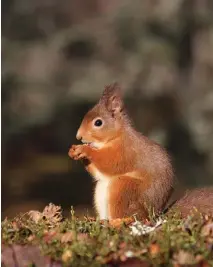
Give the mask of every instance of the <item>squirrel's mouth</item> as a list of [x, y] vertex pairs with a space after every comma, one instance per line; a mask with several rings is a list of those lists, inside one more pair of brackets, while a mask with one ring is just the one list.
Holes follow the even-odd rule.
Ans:
[[81, 140], [82, 143], [88, 145], [89, 146], [93, 146], [93, 142], [90, 142], [85, 140]]
[[99, 147], [98, 143], [94, 142], [90, 142], [86, 140], [83, 140], [82, 138], [81, 142], [86, 145], [90, 146], [90, 147], [98, 149]]

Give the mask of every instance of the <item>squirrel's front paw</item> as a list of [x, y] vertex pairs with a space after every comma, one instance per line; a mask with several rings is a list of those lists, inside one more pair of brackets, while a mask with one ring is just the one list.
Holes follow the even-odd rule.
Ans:
[[79, 160], [85, 158], [87, 158], [86, 147], [87, 149], [86, 145], [72, 145], [72, 146], [69, 151], [68, 155], [73, 159], [75, 160]]

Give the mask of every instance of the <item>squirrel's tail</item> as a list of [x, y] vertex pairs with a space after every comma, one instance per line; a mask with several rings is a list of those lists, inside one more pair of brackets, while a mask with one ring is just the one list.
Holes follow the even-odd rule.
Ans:
[[174, 210], [175, 211], [176, 210], [181, 213], [181, 216], [184, 217], [188, 216], [192, 211], [196, 211], [200, 213], [209, 215], [213, 216], [213, 187], [204, 187], [206, 188], [201, 188], [190, 190], [187, 191], [183, 197], [179, 199], [174, 201], [164, 210], [164, 214]]

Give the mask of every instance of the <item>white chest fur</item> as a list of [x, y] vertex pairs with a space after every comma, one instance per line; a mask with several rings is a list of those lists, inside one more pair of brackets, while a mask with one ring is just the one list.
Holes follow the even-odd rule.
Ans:
[[108, 188], [110, 179], [106, 176], [101, 173], [96, 169], [94, 173], [93, 174], [94, 178], [98, 181], [97, 182], [95, 190], [95, 203], [96, 209], [101, 220], [102, 219], [109, 219], [110, 215], [109, 217], [108, 199]]

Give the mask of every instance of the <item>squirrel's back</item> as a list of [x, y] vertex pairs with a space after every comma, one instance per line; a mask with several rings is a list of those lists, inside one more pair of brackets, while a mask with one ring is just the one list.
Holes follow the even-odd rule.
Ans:
[[156, 204], [154, 206], [158, 206], [156, 203], [159, 203], [160, 206], [167, 202], [172, 192], [174, 181], [174, 175], [170, 157], [169, 156], [164, 148], [154, 141], [150, 139], [138, 132], [133, 130], [132, 137], [132, 145], [130, 149], [137, 151], [137, 155], [136, 159], [134, 163], [135, 164], [134, 169], [145, 169], [150, 175], [149, 177], [151, 185], [144, 193], [148, 196], [149, 199], [152, 199], [152, 202]]

